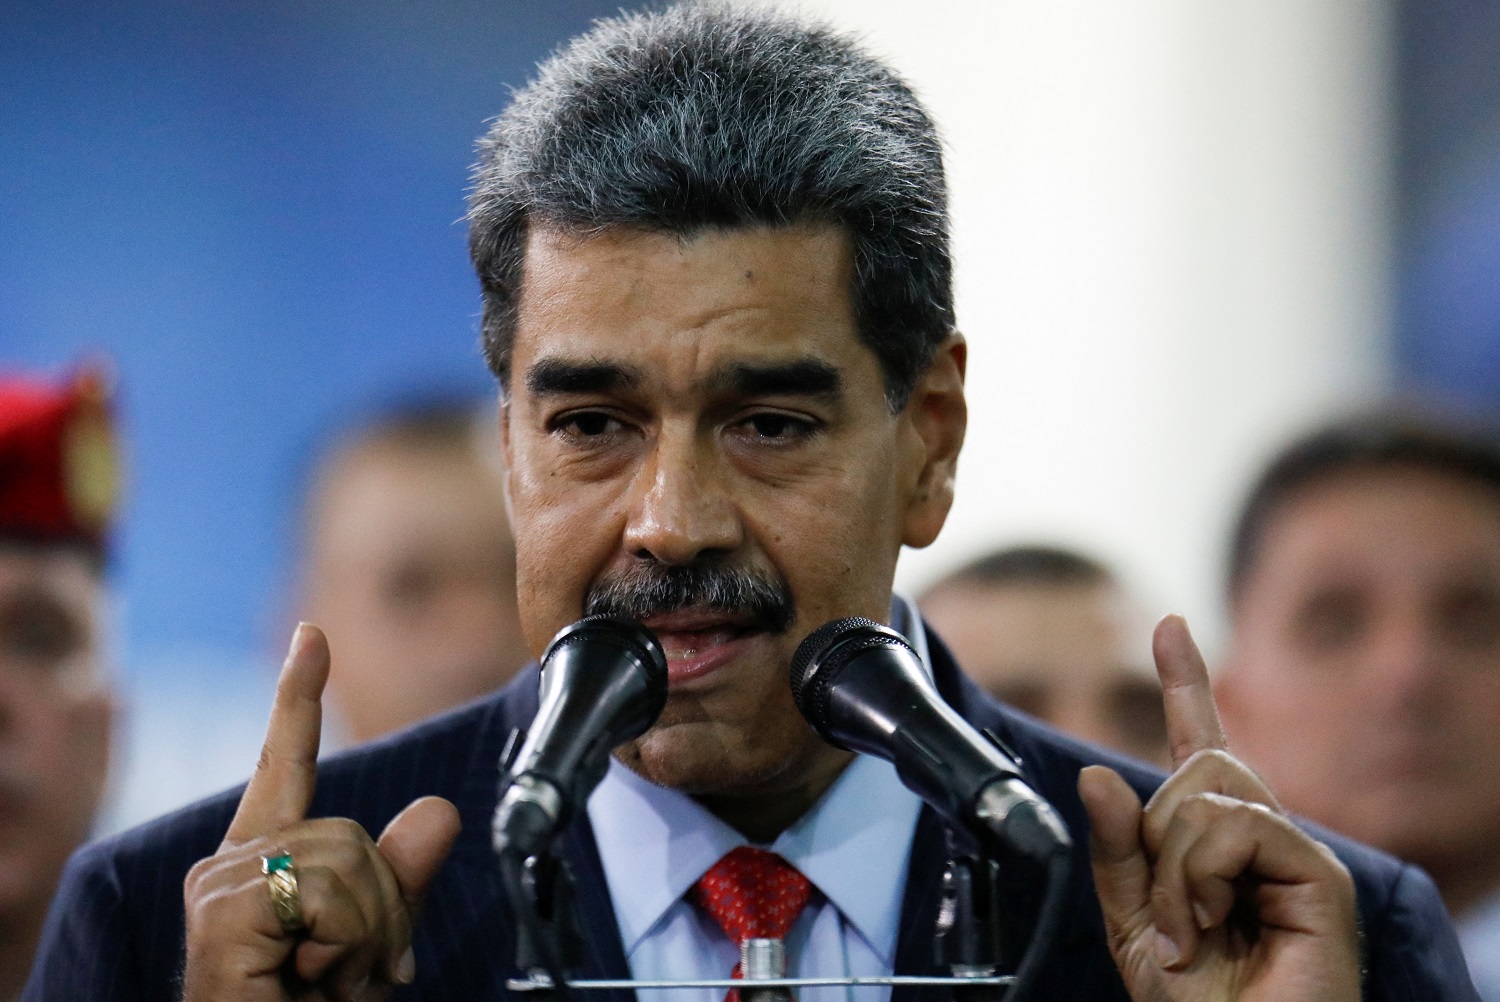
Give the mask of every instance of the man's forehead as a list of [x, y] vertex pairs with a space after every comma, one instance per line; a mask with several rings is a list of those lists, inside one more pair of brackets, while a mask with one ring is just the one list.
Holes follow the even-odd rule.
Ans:
[[806, 221], [775, 225], [709, 226], [681, 231], [635, 226], [618, 225], [595, 229], [583, 229], [537, 221], [528, 228], [525, 249], [526, 271], [576, 265], [621, 267], [634, 272], [668, 272], [689, 266], [696, 255], [707, 253], [733, 267], [731, 262], [757, 258], [774, 261], [792, 247], [800, 247], [834, 265], [852, 265], [853, 245], [845, 228], [834, 222]]
[[[1266, 548], [1291, 540], [1315, 551], [1351, 548], [1378, 554], [1383, 548], [1370, 546], [1368, 532], [1373, 523], [1398, 526], [1398, 537], [1414, 543], [1463, 538], [1472, 544], [1476, 531], [1490, 541], [1500, 542], [1500, 498], [1489, 488], [1451, 472], [1417, 465], [1395, 465], [1352, 468], [1313, 480], [1287, 495], [1270, 513], [1266, 521]], [[1430, 517], [1440, 508], [1446, 511], [1446, 517]], [[1419, 509], [1427, 518], [1413, 517]]]
[[535, 392], [587, 392], [631, 389], [654, 381], [707, 391], [838, 393], [855, 369], [878, 370], [878, 362], [858, 334], [852, 308], [848, 240], [837, 227], [762, 227], [705, 231], [687, 236], [616, 228], [593, 236], [545, 230], [531, 233], [512, 364], [512, 384]]
[[852, 245], [843, 230], [830, 224], [706, 229], [684, 234], [617, 226], [586, 235], [542, 227], [529, 232], [523, 269], [518, 319], [543, 318], [561, 311], [603, 307], [653, 315], [677, 323], [705, 322], [714, 315], [738, 308], [764, 308], [770, 300], [789, 308], [835, 310], [852, 318]]

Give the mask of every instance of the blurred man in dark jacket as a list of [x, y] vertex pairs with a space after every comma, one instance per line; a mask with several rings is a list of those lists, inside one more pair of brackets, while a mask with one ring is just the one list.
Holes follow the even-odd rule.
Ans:
[[114, 459], [102, 383], [90, 375], [60, 387], [14, 378], [0, 378], [0, 1000], [19, 997], [50, 900], [66, 858], [88, 835], [104, 787], [110, 742], [111, 700], [102, 665], [105, 589], [102, 576], [105, 530], [114, 494]]
[[1230, 592], [1232, 635], [1216, 692], [1234, 747], [1269, 781], [1288, 808], [1420, 865], [1431, 874], [1455, 918], [1474, 979], [1486, 1000], [1500, 1000], [1500, 452], [1485, 441], [1433, 423], [1395, 417], [1376, 417], [1328, 427], [1288, 447], [1261, 476], [1240, 519], [1231, 557]]

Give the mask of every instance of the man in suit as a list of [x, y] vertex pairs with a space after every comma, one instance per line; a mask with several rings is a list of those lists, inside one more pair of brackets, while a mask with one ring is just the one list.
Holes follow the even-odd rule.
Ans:
[[70, 853], [88, 837], [103, 793], [109, 761], [113, 701], [105, 666], [105, 543], [114, 490], [113, 450], [104, 383], [87, 372], [58, 385], [30, 377], [0, 376], [0, 1001], [18, 998], [28, 975], [52, 895]]
[[1241, 754], [1273, 785], [1290, 809], [1423, 867], [1433, 878], [1455, 920], [1475, 984], [1487, 1002], [1500, 1002], [1500, 775], [1500, 450], [1482, 436], [1417, 415], [1373, 414], [1321, 427], [1287, 446], [1261, 473], [1240, 516], [1230, 558], [1229, 595], [1232, 627], [1226, 659], [1215, 681], [1227, 728]]
[[[941, 691], [968, 718], [1011, 744], [1078, 839], [1064, 928], [1039, 985], [1040, 998], [1345, 1000], [1370, 999], [1472, 998], [1450, 930], [1421, 872], [1343, 842], [1334, 852], [1283, 817], [1263, 785], [1224, 751], [1203, 665], [1180, 619], [1165, 620], [1155, 639], [1177, 772], [1169, 779], [1026, 722], [979, 694], [890, 588], [900, 546], [929, 544], [946, 519], [965, 422], [965, 342], [954, 330], [940, 149], [932, 124], [902, 81], [844, 37], [764, 10], [697, 4], [602, 22], [547, 63], [485, 138], [471, 203], [471, 248], [483, 289], [485, 345], [505, 400], [501, 419], [523, 628], [533, 651], [585, 612], [635, 617], [658, 634], [668, 659], [670, 697], [656, 725], [615, 751], [616, 764], [562, 836], [560, 850], [577, 877], [585, 976], [729, 976], [741, 938], [783, 938], [796, 975], [927, 972], [943, 854], [940, 827], [885, 764], [824, 745], [796, 712], [786, 673], [797, 643], [825, 621], [853, 614], [894, 622], [920, 647]], [[492, 699], [320, 766], [315, 762], [321, 693], [332, 657], [322, 633], [309, 625], [294, 636], [260, 764], [247, 787], [86, 851], [73, 863], [27, 998], [278, 1000], [301, 998], [498, 999], [514, 971], [514, 925], [487, 841], [505, 736], [536, 712], [535, 671]], [[900, 999], [948, 995], [902, 989]]]

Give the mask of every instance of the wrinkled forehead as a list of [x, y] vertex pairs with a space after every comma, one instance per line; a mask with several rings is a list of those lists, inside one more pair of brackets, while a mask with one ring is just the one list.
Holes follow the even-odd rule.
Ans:
[[722, 376], [734, 360], [774, 363], [820, 360], [838, 370], [856, 366], [879, 369], [874, 355], [858, 337], [851, 295], [852, 254], [848, 237], [838, 226], [818, 225], [708, 229], [686, 234], [619, 228], [588, 234], [542, 227], [529, 233], [512, 372], [513, 388], [540, 362], [559, 359], [576, 368], [592, 358], [685, 388], [686, 384]]

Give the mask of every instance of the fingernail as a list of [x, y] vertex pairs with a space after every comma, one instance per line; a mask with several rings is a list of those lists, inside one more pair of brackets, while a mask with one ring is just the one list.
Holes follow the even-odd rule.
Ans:
[[299, 622], [293, 632], [288, 650], [288, 660], [297, 652], [305, 628], [307, 624], [304, 622]]
[[1180, 963], [1181, 955], [1172, 939], [1163, 932], [1157, 932], [1154, 941], [1154, 950], [1158, 964], [1162, 967], [1168, 969], [1174, 968]]
[[1211, 919], [1205, 907], [1199, 902], [1192, 903], [1192, 910], [1198, 926], [1201, 930], [1206, 930], [1210, 929], [1212, 924]]
[[399, 983], [404, 985], [412, 983], [415, 978], [416, 968], [413, 948], [409, 946], [402, 955], [396, 966], [395, 976]]

